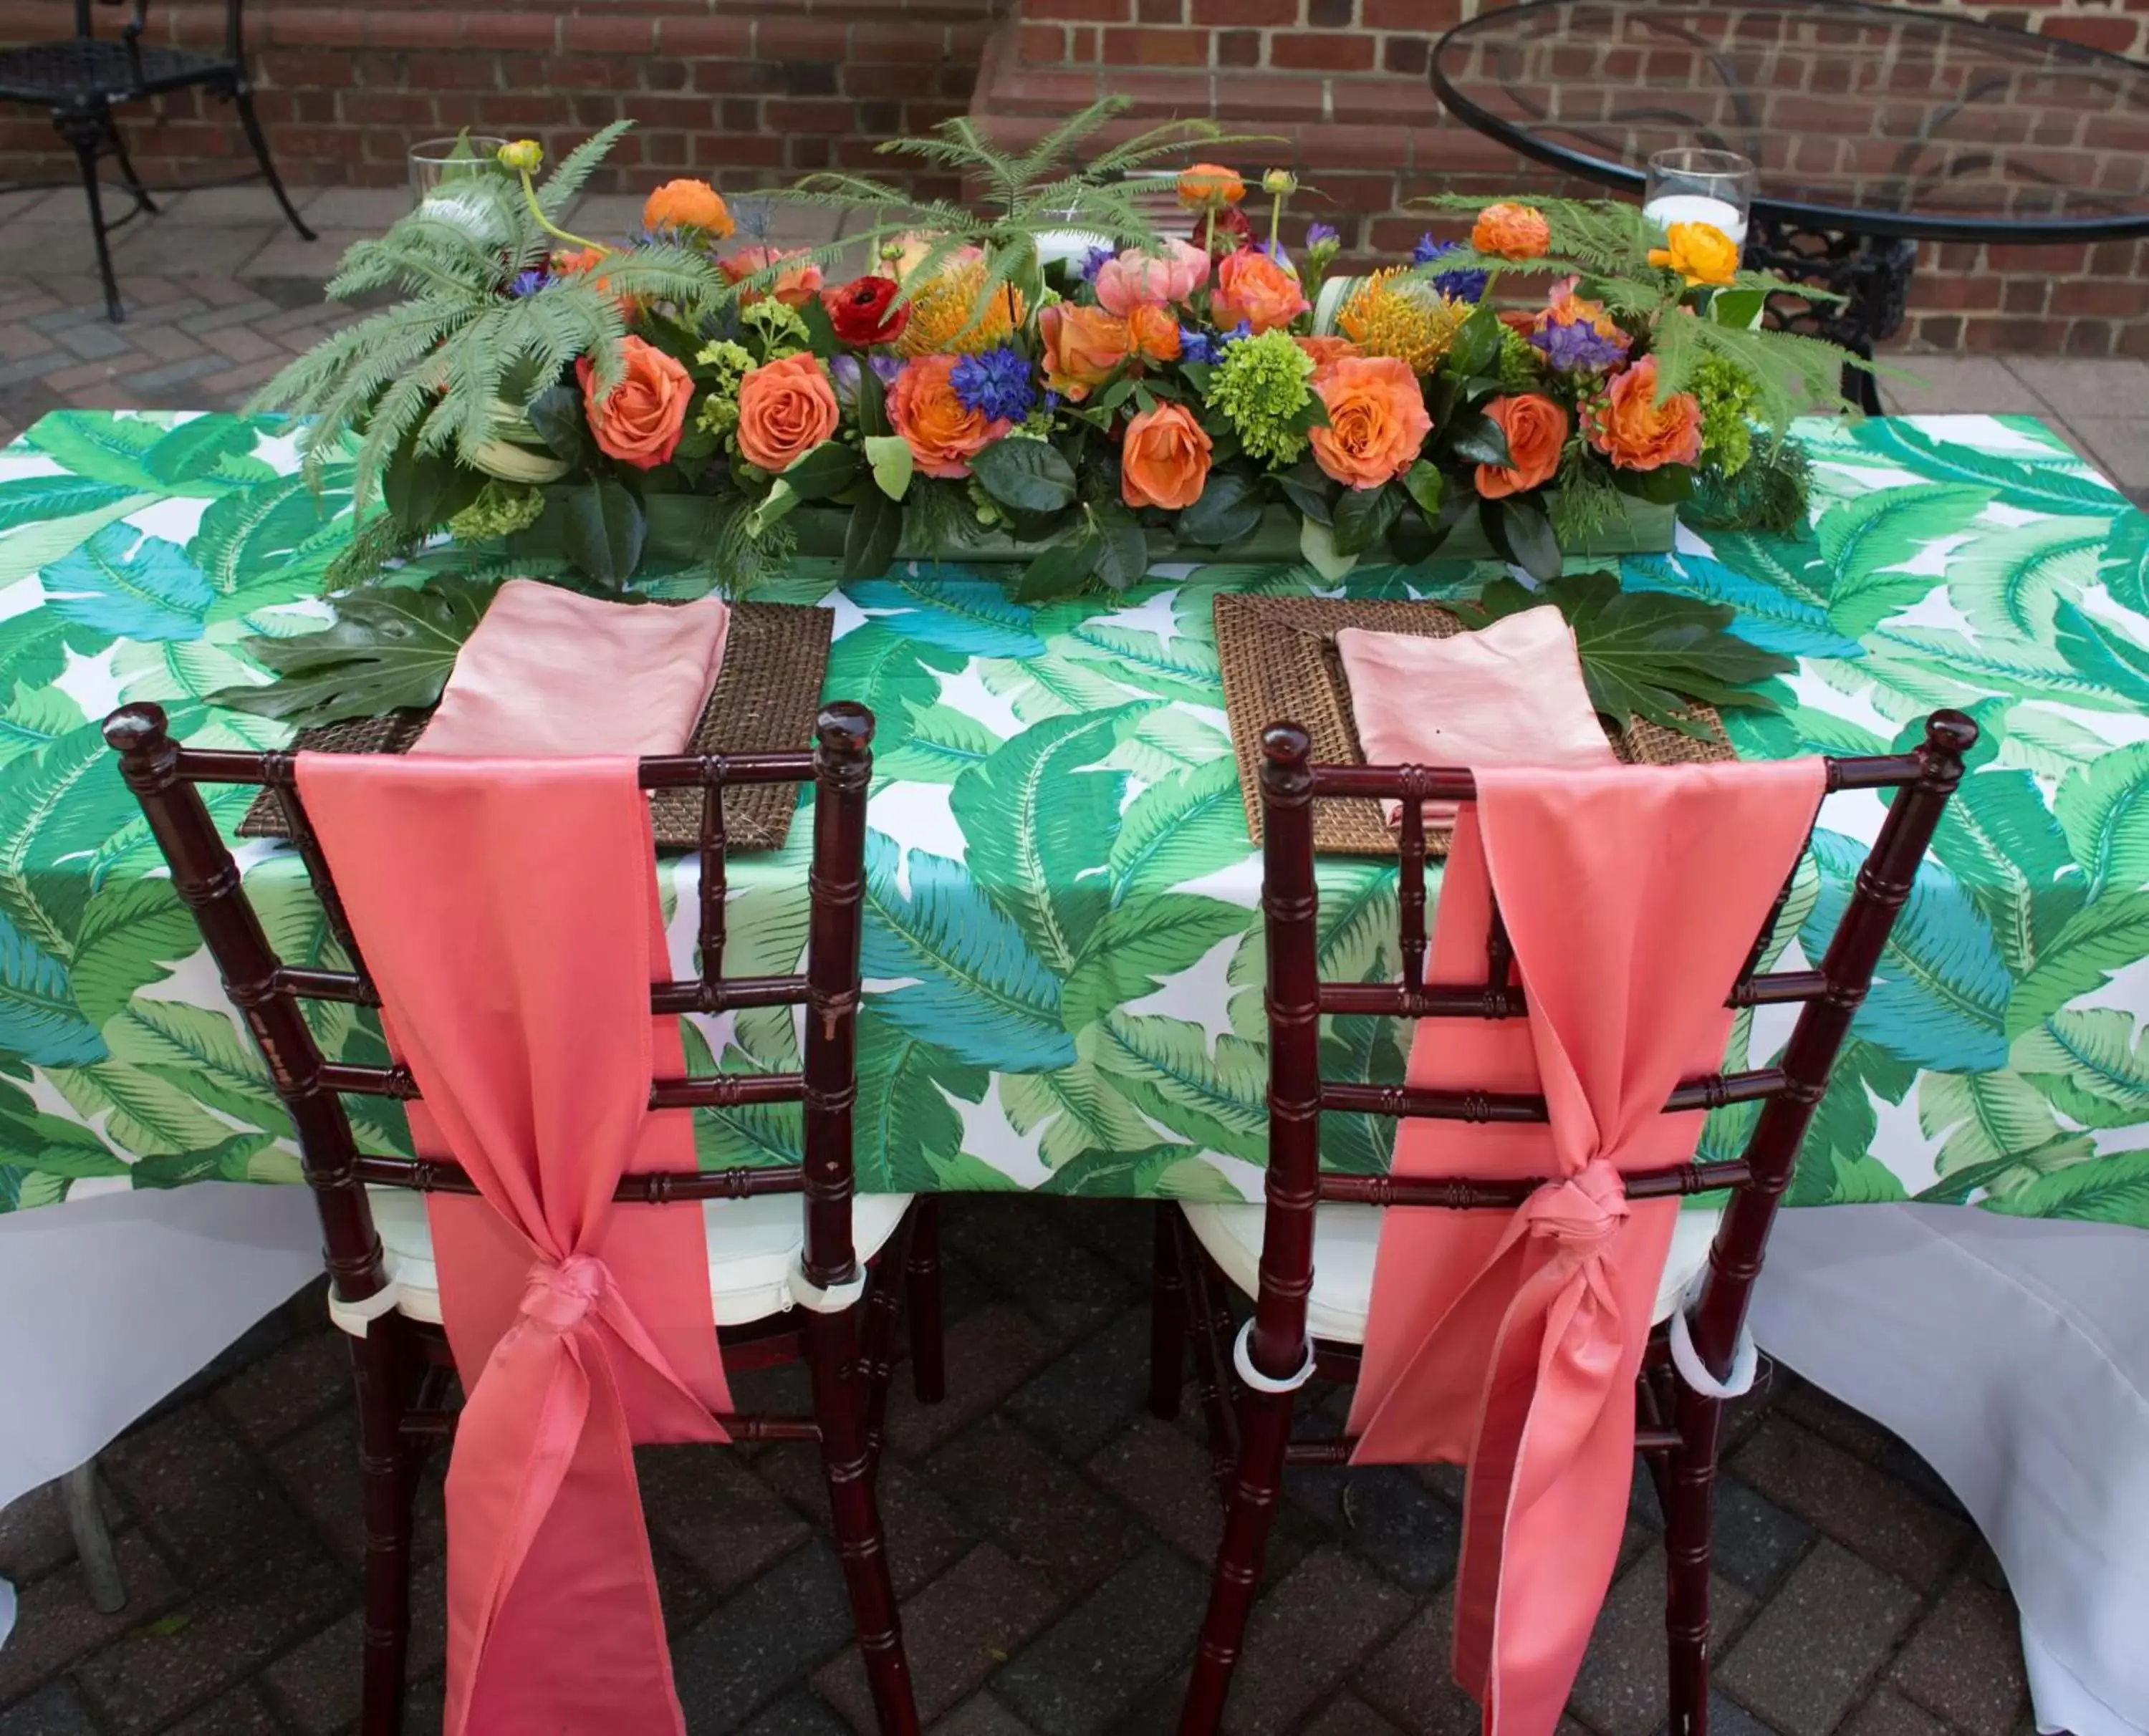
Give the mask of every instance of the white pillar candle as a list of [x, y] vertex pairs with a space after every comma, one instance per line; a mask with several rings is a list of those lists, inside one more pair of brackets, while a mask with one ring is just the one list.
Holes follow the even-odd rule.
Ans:
[[1674, 223], [1704, 223], [1715, 226], [1735, 243], [1743, 244], [1747, 234], [1747, 219], [1731, 203], [1707, 195], [1689, 194], [1664, 194], [1649, 201], [1643, 208], [1643, 214], [1665, 229]]
[[1107, 234], [1069, 229], [1045, 232], [1039, 234], [1036, 240], [1037, 257], [1040, 268], [1064, 260], [1080, 261], [1094, 248], [1112, 248], [1112, 238]]

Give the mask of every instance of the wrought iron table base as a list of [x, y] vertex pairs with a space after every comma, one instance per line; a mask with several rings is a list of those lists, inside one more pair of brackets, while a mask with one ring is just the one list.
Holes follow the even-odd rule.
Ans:
[[[1848, 299], [1839, 303], [1804, 303], [1794, 296], [1772, 296], [1768, 311], [1773, 325], [1828, 339], [1870, 362], [1876, 344], [1893, 335], [1902, 326], [1917, 250], [1915, 240], [1809, 229], [1757, 214], [1752, 216], [1744, 259], [1749, 269], [1770, 270], [1834, 291]], [[1882, 413], [1875, 376], [1868, 368], [1845, 368], [1842, 394], [1869, 414]]]

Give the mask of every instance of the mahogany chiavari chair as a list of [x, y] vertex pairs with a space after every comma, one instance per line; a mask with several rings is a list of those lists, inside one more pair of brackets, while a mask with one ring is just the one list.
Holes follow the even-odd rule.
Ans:
[[[699, 1200], [710, 1220], [712, 1289], [726, 1370], [734, 1374], [803, 1357], [811, 1370], [810, 1415], [725, 1415], [717, 1419], [734, 1442], [818, 1443], [857, 1631], [882, 1730], [909, 1733], [918, 1728], [873, 1487], [899, 1306], [888, 1273], [903, 1269], [909, 1293], [913, 1381], [922, 1401], [937, 1401], [944, 1384], [933, 1200], [868, 1195], [853, 1205], [853, 1115], [871, 713], [853, 704], [831, 704], [821, 712], [812, 752], [645, 757], [638, 768], [644, 789], [700, 788], [699, 975], [652, 985], [652, 1013], [682, 1014], [789, 1005], [806, 1008], [801, 1072], [653, 1079], [649, 1104], [661, 1110], [798, 1103], [803, 1107], [803, 1162], [773, 1167], [622, 1176], [615, 1199], [653, 1205]], [[323, 1229], [333, 1315], [349, 1335], [359, 1400], [367, 1572], [361, 1727], [364, 1736], [392, 1736], [400, 1729], [408, 1634], [413, 1493], [424, 1453], [454, 1432], [454, 1362], [441, 1326], [420, 1195], [476, 1191], [457, 1164], [360, 1152], [343, 1096], [415, 1099], [409, 1070], [325, 1059], [299, 1007], [304, 999], [380, 1005], [297, 790], [295, 754], [194, 750], [174, 742], [158, 706], [137, 703], [113, 712], [103, 731], [292, 1119]], [[811, 782], [814, 789], [810, 925], [803, 974], [725, 978], [725, 789], [737, 785]], [[197, 786], [254, 784], [275, 791], [329, 928], [352, 968], [339, 971], [284, 963], [275, 954]], [[808, 1285], [825, 1294], [865, 1281], [858, 1297], [833, 1311], [791, 1308], [783, 1274], [796, 1258]], [[795, 1211], [773, 1225], [764, 1199], [803, 1195], [803, 1240]], [[395, 1270], [384, 1263], [381, 1229], [389, 1230]]]
[[[1163, 1416], [1176, 1411], [1188, 1329], [1228, 1515], [1180, 1728], [1182, 1736], [1206, 1736], [1220, 1721], [1286, 1466], [1346, 1464], [1352, 1440], [1291, 1438], [1296, 1390], [1309, 1379], [1355, 1382], [1382, 1207], [1512, 1210], [1542, 1182], [1323, 1174], [1318, 1151], [1324, 1112], [1498, 1123], [1545, 1123], [1542, 1096], [1336, 1082], [1321, 1078], [1318, 1050], [1324, 1014], [1448, 1019], [1512, 1019], [1526, 1010], [1497, 900], [1491, 912], [1483, 984], [1428, 985], [1422, 978], [1427, 950], [1424, 801], [1474, 801], [1475, 781], [1465, 769], [1311, 765], [1309, 735], [1287, 723], [1265, 732], [1262, 783], [1271, 1115], [1265, 1205], [1160, 1208], [1150, 1407]], [[1637, 1449], [1653, 1481], [1666, 1520], [1671, 1736], [1707, 1736], [1711, 1508], [1724, 1391], [1775, 1213], [1814, 1111], [1978, 731], [1961, 712], [1935, 712], [1914, 752], [1827, 761], [1826, 789], [1895, 792], [1818, 969], [1761, 971], [1793, 886], [1787, 879], [1728, 999], [1733, 1008], [1799, 1004], [1802, 1011], [1777, 1064], [1682, 1082], [1666, 1111], [1762, 1104], [1742, 1158], [1627, 1175], [1630, 1200], [1729, 1191], [1722, 1214], [1683, 1211], [1637, 1383]], [[1401, 982], [1336, 984], [1319, 980], [1312, 800], [1336, 797], [1401, 799]], [[1715, 1395], [1680, 1376], [1672, 1325], [1683, 1308], [1684, 1335]], [[1234, 1350], [1231, 1290], [1255, 1297]], [[1261, 1378], [1259, 1386], [1231, 1374], [1236, 1355]]]

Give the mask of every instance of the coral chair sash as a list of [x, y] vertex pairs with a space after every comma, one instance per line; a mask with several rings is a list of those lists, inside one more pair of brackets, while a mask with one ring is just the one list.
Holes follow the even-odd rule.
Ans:
[[1549, 1736], [1558, 1720], [1613, 1567], [1630, 1487], [1634, 1418], [1632, 1391], [1678, 1207], [1676, 1200], [1628, 1201], [1622, 1173], [1686, 1162], [1699, 1138], [1701, 1115], [1662, 1113], [1676, 1084], [1721, 1066], [1731, 1016], [1723, 1003], [1810, 827], [1824, 785], [1823, 763], [1807, 762], [1599, 771], [1482, 770], [1476, 811], [1463, 811], [1440, 893], [1428, 978], [1449, 983], [1482, 979], [1490, 895], [1497, 894], [1527, 1002], [1527, 1021], [1422, 1020], [1407, 1074], [1412, 1084], [1543, 1092], [1550, 1125], [1492, 1127], [1414, 1120], [1399, 1132], [1394, 1170], [1407, 1175], [1557, 1176], [1511, 1215], [1392, 1207], [1383, 1219], [1361, 1373], [1350, 1424], [1361, 1463], [1462, 1459], [1469, 1467], [1455, 1634], [1454, 1668], [1497, 1736]]
[[410, 1120], [421, 1153], [451, 1155], [476, 1182], [481, 1197], [430, 1199], [446, 1331], [469, 1386], [448, 1474], [448, 1736], [682, 1730], [634, 1472], [633, 1442], [722, 1438], [709, 1412], [730, 1409], [712, 1316], [702, 1215], [697, 1205], [614, 1206], [611, 1195], [622, 1173], [695, 1168], [688, 1114], [647, 1110], [651, 1077], [684, 1072], [676, 1020], [649, 1013], [652, 976], [667, 974], [649, 816], [632, 757], [510, 760], [301, 755], [297, 782], [385, 1005], [391, 1040], [424, 1094]]

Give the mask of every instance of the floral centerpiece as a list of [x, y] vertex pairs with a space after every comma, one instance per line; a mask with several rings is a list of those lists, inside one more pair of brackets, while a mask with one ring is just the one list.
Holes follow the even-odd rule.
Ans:
[[[617, 247], [566, 232], [557, 217], [622, 128], [606, 128], [540, 184], [535, 143], [503, 147], [499, 174], [462, 179], [348, 256], [332, 294], [402, 286], [410, 297], [330, 339], [272, 383], [263, 402], [307, 412], [311, 455], [357, 440], [358, 492], [384, 502], [338, 576], [362, 579], [437, 536], [505, 538], [514, 556], [607, 588], [629, 584], [650, 550], [697, 554], [736, 589], [799, 551], [839, 556], [847, 575], [876, 575], [901, 556], [1019, 561], [1020, 595], [1134, 581], [1160, 556], [1304, 556], [1333, 574], [1360, 557], [1492, 553], [1545, 579], [1568, 553], [1668, 545], [1670, 506], [1699, 491], [1716, 511], [1792, 521], [1804, 506], [1797, 450], [1780, 437], [1793, 414], [1835, 397], [1844, 354], [1817, 340], [1756, 329], [1774, 278], [1739, 269], [1735, 245], [1705, 224], [1659, 229], [1633, 208], [1603, 202], [1429, 201], [1469, 231], [1363, 277], [1336, 275], [1336, 233], [1315, 223], [1294, 254], [1281, 236], [1295, 177], [1164, 162], [1233, 143], [1205, 123], [1174, 123], [1074, 163], [1115, 104], [1089, 108], [1019, 156], [995, 151], [964, 120], [892, 147], [964, 174], [987, 195], [976, 207], [928, 199], [856, 174], [818, 174], [774, 199], [868, 211], [863, 237], [793, 253], [742, 236], [723, 196], [701, 181], [674, 180], [648, 195], [642, 234]], [[866, 270], [831, 281], [835, 260], [863, 244]], [[1178, 224], [1153, 219], [1156, 194], [1176, 202]]]

